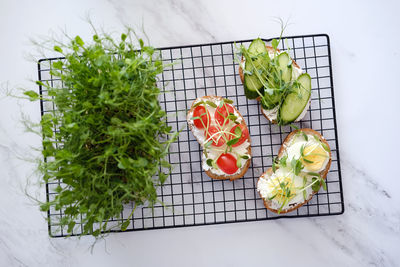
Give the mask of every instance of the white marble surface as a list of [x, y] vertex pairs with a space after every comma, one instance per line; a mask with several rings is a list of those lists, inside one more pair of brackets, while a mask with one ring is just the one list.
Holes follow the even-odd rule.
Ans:
[[291, 18], [292, 25], [287, 29], [286, 34], [328, 33], [331, 38], [333, 69], [346, 212], [340, 216], [283, 220], [112, 234], [90, 251], [91, 238], [50, 239], [47, 234], [47, 226], [43, 216], [23, 192], [27, 179], [33, 183], [38, 179], [32, 172], [34, 165], [20, 159], [35, 154], [31, 147], [41, 143], [36, 136], [24, 132], [19, 115], [22, 110], [36, 120], [39, 116], [37, 103], [29, 104], [9, 98], [0, 98], [0, 166], [1, 172], [0, 201], [0, 266], [261, 266], [276, 264], [283, 266], [400, 266], [400, 208], [398, 159], [400, 122], [399, 100], [400, 24], [398, 13], [400, 5], [397, 1], [285, 1], [280, 4], [276, 1], [164, 1], [96, 0], [88, 1], [12, 1], [0, 0], [0, 82], [2, 87], [36, 87], [29, 81], [36, 78], [36, 65], [27, 59], [35, 50], [28, 39], [63, 29], [86, 38], [90, 36], [90, 29], [83, 19], [89, 13], [96, 25], [102, 25], [107, 30], [121, 31], [124, 23], [135, 27], [143, 25], [154, 46], [167, 46], [276, 36], [280, 27], [272, 21], [273, 17]]

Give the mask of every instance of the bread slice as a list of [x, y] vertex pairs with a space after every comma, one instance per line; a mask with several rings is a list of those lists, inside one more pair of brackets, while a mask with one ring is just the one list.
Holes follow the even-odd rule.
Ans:
[[[245, 164], [242, 165], [239, 172], [231, 175], [225, 174], [220, 175], [215, 173], [210, 170], [205, 170], [206, 174], [213, 179], [224, 180], [228, 179], [232, 181], [240, 178], [244, 176], [248, 169], [250, 165], [251, 161], [251, 141], [250, 134], [247, 140], [249, 144], [247, 148], [247, 155], [249, 155], [249, 159], [246, 160]], [[196, 99], [192, 104], [190, 109], [187, 114], [187, 118], [188, 126], [191, 131], [196, 139], [202, 147], [204, 149], [202, 141], [200, 137], [195, 130], [196, 127], [191, 119], [193, 112], [195, 108], [195, 104], [201, 101], [210, 101], [212, 102], [221, 101], [225, 98], [218, 96], [209, 95], [211, 96], [204, 96]], [[248, 127], [243, 117], [237, 109], [232, 105], [231, 105], [234, 109], [237, 115], [241, 120], [246, 127]], [[201, 160], [203, 161], [205, 160], [204, 153]], [[208, 148], [212, 150], [212, 147]]]
[[[332, 159], [332, 155], [330, 150], [329, 145], [323, 136], [318, 132], [312, 129], [308, 128], [303, 128], [305, 129], [301, 129], [293, 131], [285, 138], [280, 148], [277, 158], [279, 159], [283, 156], [286, 149], [288, 145], [292, 139], [300, 131], [304, 132], [305, 134], [314, 135], [319, 138], [320, 141], [326, 145], [329, 149], [329, 160], [327, 163], [325, 168], [319, 172], [321, 177], [326, 180], [327, 175], [330, 168]], [[288, 213], [297, 209], [305, 204], [312, 199], [313, 195], [318, 192], [313, 191], [306, 200], [297, 204], [286, 209], [281, 210], [279, 213], [282, 214]], [[278, 213], [278, 209], [274, 209], [271, 204], [272, 204], [272, 200], [264, 199], [259, 190], [257, 190], [260, 196], [264, 203], [264, 206], [269, 210], [275, 213]], [[260, 176], [257, 182], [257, 188], [262, 176], [266, 176], [270, 177], [273, 173], [273, 169], [270, 168]]]
[[[276, 124], [277, 122], [277, 120], [272, 118], [271, 117], [270, 115], [265, 112], [265, 111], [260, 104], [260, 108], [261, 112], [265, 118], [267, 118], [271, 123]], [[243, 65], [241, 64], [239, 66], [239, 75], [242, 82], [244, 85], [244, 72], [241, 66]], [[274, 53], [274, 48], [270, 46], [266, 45], [267, 52]], [[292, 59], [292, 65], [297, 68], [301, 70], [300, 66]], [[310, 100], [304, 109], [307, 110], [309, 106], [311, 99], [310, 97]], [[301, 119], [303, 118], [305, 114], [302, 114], [298, 117]], [[245, 61], [245, 60], [243, 56], [242, 55], [241, 62], [242, 63]], [[260, 97], [259, 97], [255, 99], [258, 101], [260, 101]], [[277, 50], [278, 54], [280, 51], [278, 48]]]

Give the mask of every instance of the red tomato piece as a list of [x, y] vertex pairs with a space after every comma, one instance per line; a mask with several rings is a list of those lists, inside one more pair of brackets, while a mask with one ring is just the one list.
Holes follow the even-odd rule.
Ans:
[[229, 174], [234, 174], [238, 169], [236, 162], [237, 161], [235, 157], [231, 154], [227, 153], [224, 153], [220, 155], [216, 162], [217, 165], [224, 173]]
[[211, 144], [214, 146], [218, 147], [222, 146], [225, 142], [225, 140], [223, 136], [222, 137], [220, 131], [217, 127], [213, 126], [211, 126], [208, 128], [208, 132], [204, 135], [206, 135], [206, 139], [208, 139], [212, 136], [213, 143]]
[[[234, 113], [234, 109], [230, 104], [224, 103], [222, 106], [217, 108], [214, 115], [215, 119], [220, 126], [225, 126], [229, 121], [229, 119], [225, 119], [228, 117], [229, 113]], [[225, 124], [224, 122], [225, 120]]]
[[236, 147], [240, 145], [246, 141], [244, 140], [247, 140], [249, 136], [249, 132], [247, 127], [246, 126], [246, 125], [241, 123], [241, 124], [236, 125], [229, 131], [234, 135], [230, 135], [229, 140], [236, 138], [235, 136], [235, 129], [238, 127], [240, 127], [242, 134], [241, 132], [241, 136], [237, 143], [233, 144], [232, 147]]
[[193, 117], [199, 117], [202, 119], [196, 119], [194, 120], [194, 124], [198, 129], [202, 129], [206, 127], [208, 127], [209, 123], [210, 117], [208, 110], [206, 111], [205, 107], [201, 105], [200, 105], [196, 107], [193, 112]]

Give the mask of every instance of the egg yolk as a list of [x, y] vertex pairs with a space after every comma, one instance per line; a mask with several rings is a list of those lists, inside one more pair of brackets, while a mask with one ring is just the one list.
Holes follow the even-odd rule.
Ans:
[[306, 146], [303, 151], [302, 163], [307, 169], [308, 170], [312, 172], [321, 170], [325, 161], [328, 156], [326, 151], [324, 150], [322, 146], [318, 145], [313, 145], [309, 146]]
[[[279, 203], [283, 203], [286, 199], [290, 200], [295, 196], [294, 192], [293, 183], [292, 179], [288, 177], [277, 177], [274, 179], [270, 181], [273, 181], [269, 184], [270, 188], [271, 196], [276, 196], [273, 198], [279, 202]], [[288, 196], [286, 189], [288, 188], [290, 191], [290, 196]]]

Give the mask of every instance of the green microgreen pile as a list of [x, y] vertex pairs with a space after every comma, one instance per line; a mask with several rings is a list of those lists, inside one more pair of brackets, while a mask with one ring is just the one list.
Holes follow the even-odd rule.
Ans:
[[[164, 69], [157, 50], [150, 46], [146, 46], [142, 40], [136, 38], [132, 30], [128, 29], [118, 40], [105, 33], [99, 34], [95, 32], [91, 41], [87, 44], [78, 36], [63, 44], [58, 42], [54, 49], [63, 59], [52, 61], [50, 73], [54, 79], [61, 79], [62, 86], [56, 86], [44, 81], [36, 81], [44, 92], [41, 96], [34, 91], [25, 91], [25, 95], [33, 101], [41, 99], [53, 103], [56, 110], [43, 114], [40, 124], [42, 130], [44, 159], [40, 163], [39, 167], [45, 183], [60, 184], [54, 189], [57, 193], [53, 199], [41, 204], [41, 211], [62, 211], [63, 217], [55, 221], [50, 217], [51, 225], [57, 225], [71, 235], [78, 223], [83, 225], [81, 235], [90, 234], [96, 237], [111, 230], [126, 230], [129, 225], [133, 212], [122, 220], [121, 215], [125, 204], [132, 203], [134, 207], [145, 204], [151, 207], [157, 202], [156, 188], [164, 183], [169, 175], [170, 165], [165, 159], [171, 143], [175, 141], [177, 133], [171, 133], [171, 129], [166, 122], [166, 112], [162, 109], [158, 100], [160, 89], [156, 87], [157, 77]], [[111, 226], [108, 221], [112, 218], [119, 219], [118, 225]], [[139, 41], [140, 47], [134, 47], [133, 39]]]

